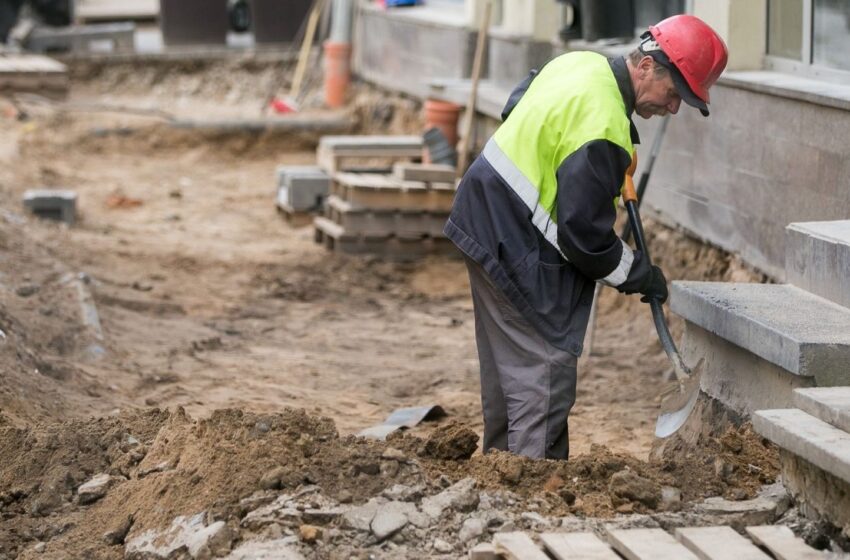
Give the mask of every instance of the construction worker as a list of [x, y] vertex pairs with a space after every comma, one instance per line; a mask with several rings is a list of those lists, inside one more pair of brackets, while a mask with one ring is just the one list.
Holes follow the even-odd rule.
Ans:
[[501, 125], [462, 178], [445, 232], [465, 255], [471, 285], [479, 359], [484, 427], [483, 452], [498, 449], [536, 458], [566, 459], [569, 454], [568, 415], [576, 396], [577, 359], [581, 352], [596, 281], [626, 293], [666, 301], [668, 292], [664, 275], [658, 266], [648, 266], [640, 251], [634, 251], [613, 232], [617, 199], [639, 138], [631, 117], [634, 112], [644, 119], [678, 112], [682, 100], [708, 116], [709, 90], [726, 66], [727, 50], [721, 38], [705, 23], [692, 15], [676, 15], [653, 26], [642, 36], [639, 47], [626, 57], [608, 58], [593, 52], [571, 52], [552, 59], [538, 73], [533, 71], [512, 93], [503, 112]]

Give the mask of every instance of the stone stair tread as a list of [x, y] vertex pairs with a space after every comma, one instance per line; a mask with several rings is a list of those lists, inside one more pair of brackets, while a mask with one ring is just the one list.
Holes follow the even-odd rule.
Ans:
[[782, 448], [804, 459], [819, 468], [845, 481], [850, 483], [850, 434], [823, 421], [799, 409], [757, 410], [752, 418], [754, 430]]
[[850, 385], [841, 387], [819, 387], [799, 389], [794, 390], [794, 405], [806, 412], [850, 434]]
[[766, 548], [774, 555], [777, 560], [814, 560], [826, 558], [823, 552], [811, 548], [801, 539], [797, 537], [788, 527], [778, 525], [776, 526], [763, 526], [747, 527], [746, 532], [755, 542]]
[[850, 385], [850, 309], [790, 285], [678, 281], [672, 284], [671, 310], [689, 322], [797, 375], [815, 377], [819, 385]]
[[850, 285], [845, 281], [850, 273], [850, 220], [827, 221], [790, 223], [786, 228], [785, 272], [788, 283], [835, 302], [846, 307], [850, 307]]
[[675, 537], [702, 560], [721, 560], [732, 558], [739, 560], [770, 560], [770, 557], [763, 552], [751, 542], [727, 525], [717, 527], [702, 527], [680, 528], [675, 529]]

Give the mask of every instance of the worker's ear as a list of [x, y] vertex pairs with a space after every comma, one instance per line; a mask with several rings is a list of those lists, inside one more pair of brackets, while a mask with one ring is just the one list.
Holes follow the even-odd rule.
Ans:
[[645, 79], [651, 75], [654, 71], [655, 63], [654, 59], [650, 55], [646, 55], [642, 57], [637, 66], [639, 73], [640, 79]]

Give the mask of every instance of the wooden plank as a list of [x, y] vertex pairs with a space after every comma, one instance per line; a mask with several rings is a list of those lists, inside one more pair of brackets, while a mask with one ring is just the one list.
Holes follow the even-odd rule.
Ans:
[[496, 552], [502, 555], [509, 560], [549, 560], [546, 554], [538, 548], [529, 536], [521, 532], [512, 532], [508, 533], [497, 533], [494, 537], [493, 541]]
[[793, 532], [786, 526], [777, 525], [775, 526], [761, 526], [747, 527], [746, 532], [756, 543], [766, 548], [779, 560], [821, 560], [826, 557], [823, 553], [810, 547], [801, 539], [795, 536]]
[[566, 560], [570, 559], [581, 560], [620, 560], [620, 556], [615, 553], [608, 545], [591, 532], [579, 532], [577, 533], [544, 533], [540, 537], [545, 547], [556, 560]]
[[606, 528], [612, 546], [628, 560], [698, 560], [698, 558], [672, 536], [662, 529], [641, 529], [615, 530]]
[[730, 527], [724, 526], [712, 527], [680, 528], [675, 530], [675, 537], [702, 560], [725, 560], [731, 558], [738, 560], [771, 560], [768, 556], [757, 547]]

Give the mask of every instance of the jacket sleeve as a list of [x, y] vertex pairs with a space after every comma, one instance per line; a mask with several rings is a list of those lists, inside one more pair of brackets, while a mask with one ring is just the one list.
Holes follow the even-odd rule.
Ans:
[[618, 237], [613, 228], [616, 217], [615, 199], [619, 194], [631, 156], [621, 147], [606, 140], [594, 140], [572, 153], [559, 167], [556, 173], [558, 187], [557, 204], [557, 224], [559, 245], [566, 258], [587, 277], [627, 293], [638, 292], [649, 277], [650, 270], [640, 251], [634, 251]]

